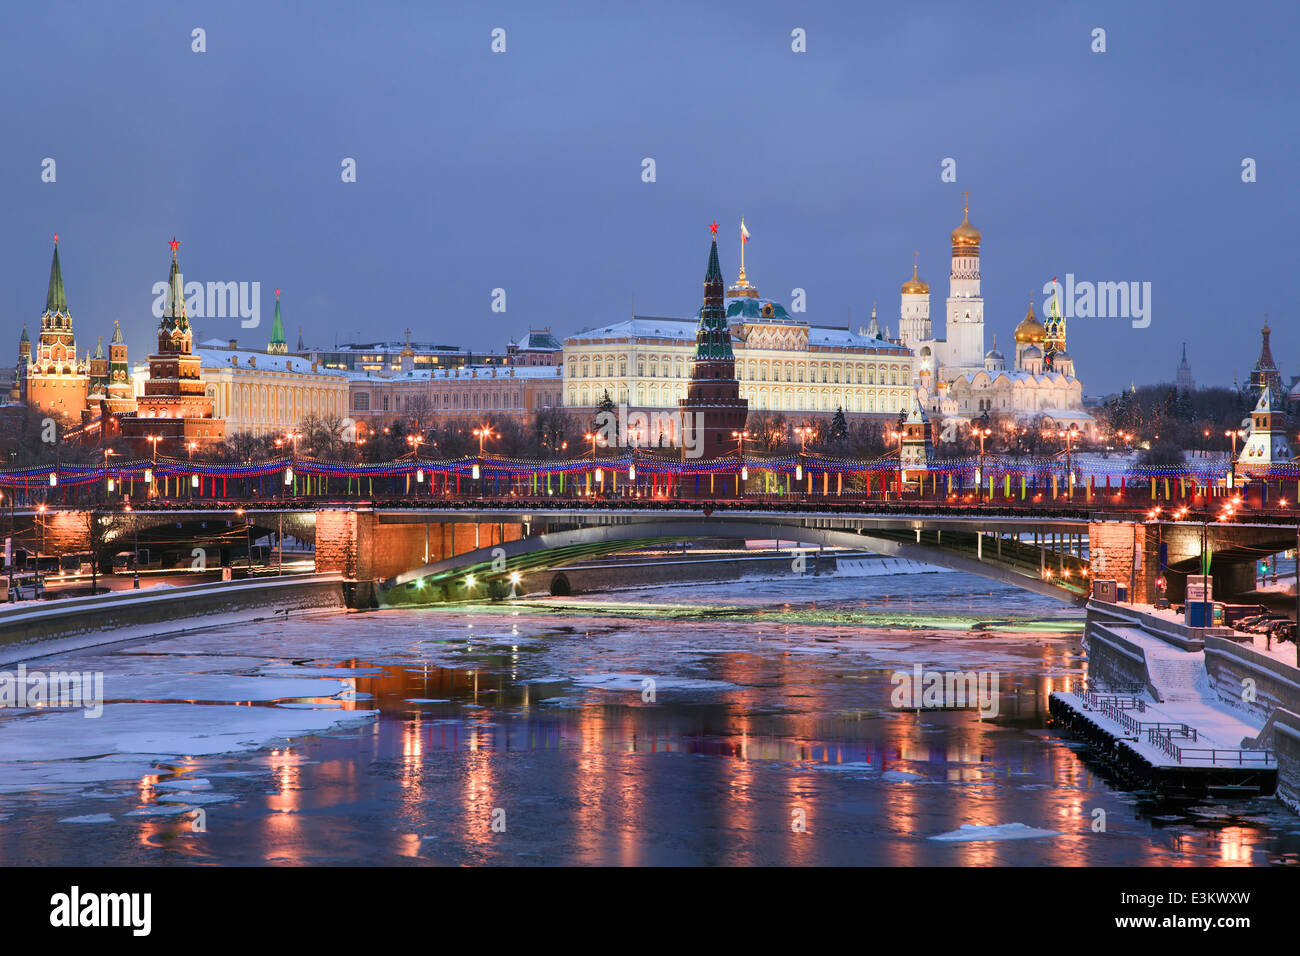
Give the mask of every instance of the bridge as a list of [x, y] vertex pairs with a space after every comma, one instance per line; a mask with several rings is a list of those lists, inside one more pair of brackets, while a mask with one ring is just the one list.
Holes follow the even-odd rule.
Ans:
[[[1218, 597], [1228, 599], [1253, 588], [1255, 560], [1296, 546], [1297, 524], [1295, 515], [1262, 509], [1242, 510], [1227, 522], [1221, 509], [1091, 509], [1085, 502], [1030, 505], [912, 500], [769, 500], [669, 501], [653, 499], [555, 501], [503, 498], [448, 502], [407, 499], [282, 501], [257, 503], [144, 501], [134, 505], [77, 509], [59, 506], [13, 509], [8, 516], [16, 539], [45, 553], [91, 550], [94, 544], [109, 552], [176, 541], [207, 549], [283, 533], [315, 544], [315, 569], [342, 574], [358, 607], [503, 597], [520, 583], [546, 588], [567, 565], [595, 557], [689, 541], [775, 540], [804, 548], [844, 548], [866, 550], [966, 572], [1064, 600], [1077, 601], [1088, 593], [1092, 578], [1115, 579], [1136, 602], [1151, 603], [1159, 595], [1160, 553], [1165, 552], [1168, 597], [1180, 601], [1187, 576], [1199, 573], [1204, 545]], [[87, 529], [98, 524], [98, 542]]]
[[810, 455], [684, 462], [633, 452], [614, 457], [526, 463], [486, 456], [449, 460], [410, 458], [386, 463], [341, 463], [291, 457], [251, 463], [203, 463], [169, 459], [0, 469], [0, 483], [12, 537], [43, 553], [121, 548], [125, 534], [145, 546], [152, 541], [194, 542], [198, 547], [285, 533], [315, 543], [317, 570], [339, 572], [352, 584], [355, 604], [366, 606], [501, 596], [514, 584], [591, 557], [691, 540], [774, 539], [807, 547], [864, 549], [979, 575], [1063, 599], [1078, 600], [1096, 577], [1116, 580], [1135, 601], [1149, 603], [1158, 596], [1157, 579], [1163, 577], [1170, 600], [1181, 599], [1186, 578], [1209, 556], [1218, 597], [1251, 590], [1254, 560], [1295, 546], [1300, 512], [1286, 496], [1300, 472], [1261, 476], [1242, 493], [1202, 470], [1078, 471], [1062, 460], [956, 459], [907, 473], [896, 460], [853, 461]]

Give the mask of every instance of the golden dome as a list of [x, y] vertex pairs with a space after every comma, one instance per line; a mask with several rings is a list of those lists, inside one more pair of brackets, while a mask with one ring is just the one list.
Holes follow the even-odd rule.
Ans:
[[924, 281], [919, 279], [917, 271], [917, 266], [914, 253], [914, 267], [913, 276], [902, 284], [901, 290], [902, 294], [923, 294], [928, 295], [930, 292], [930, 286]]
[[952, 232], [951, 236], [955, 256], [959, 250], [972, 249], [977, 252], [981, 239], [981, 232], [969, 223], [968, 198], [964, 208], [963, 222]]
[[1043, 344], [1046, 339], [1046, 330], [1034, 313], [1032, 297], [1031, 298], [1028, 311], [1025, 317], [1014, 331], [1014, 337], [1017, 344]]

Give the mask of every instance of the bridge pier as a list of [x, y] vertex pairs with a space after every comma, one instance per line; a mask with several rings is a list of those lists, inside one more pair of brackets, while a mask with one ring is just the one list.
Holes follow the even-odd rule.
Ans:
[[316, 571], [341, 573], [353, 594], [348, 606], [374, 607], [375, 584], [378, 580], [393, 577], [411, 568], [519, 539], [523, 534], [523, 525], [498, 522], [461, 521], [445, 518], [434, 522], [418, 513], [381, 513], [368, 505], [337, 509], [321, 509], [316, 512]]

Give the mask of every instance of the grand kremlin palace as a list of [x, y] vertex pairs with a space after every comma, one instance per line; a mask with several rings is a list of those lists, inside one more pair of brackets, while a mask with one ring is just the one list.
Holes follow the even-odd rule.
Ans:
[[[962, 222], [952, 233], [950, 288], [944, 311], [947, 336], [940, 340], [931, 331], [929, 285], [914, 272], [901, 286], [899, 336], [881, 332], [875, 310], [866, 329], [823, 327], [791, 316], [781, 304], [761, 296], [744, 272], [744, 242], [738, 281], [726, 291], [726, 318], [732, 333], [736, 376], [751, 413], [779, 412], [794, 419], [829, 417], [842, 408], [847, 418], [897, 415], [911, 410], [914, 395], [928, 412], [968, 421], [989, 411], [1029, 420], [1039, 416], [1074, 425], [1090, 434], [1096, 424], [1083, 408], [1082, 387], [1065, 346], [1065, 322], [1055, 310], [1044, 326], [1031, 309], [1014, 330], [1015, 351], [1011, 368], [996, 345], [985, 351], [984, 305], [980, 288], [980, 231], [970, 224], [968, 204]], [[563, 342], [564, 405], [589, 411], [605, 397], [632, 410], [674, 409], [686, 394], [697, 329], [696, 319], [637, 316], [567, 337]]]

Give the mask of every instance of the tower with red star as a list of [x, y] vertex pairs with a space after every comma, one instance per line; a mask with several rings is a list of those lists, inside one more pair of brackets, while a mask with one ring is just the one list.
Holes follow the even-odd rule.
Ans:
[[724, 302], [724, 282], [717, 249], [717, 223], [711, 225], [712, 241], [704, 285], [704, 297], [697, 328], [695, 355], [691, 363], [691, 380], [684, 399], [679, 401], [679, 409], [682, 416], [683, 456], [709, 460], [721, 458], [738, 449], [738, 440], [732, 437], [732, 432], [743, 432], [748, 417], [748, 401], [740, 397], [740, 387], [735, 375], [735, 362]]
[[165, 454], [180, 454], [185, 444], [193, 440], [205, 445], [224, 439], [224, 421], [214, 418], [214, 399], [206, 391], [201, 375], [201, 358], [192, 352], [193, 333], [187, 316], [183, 277], [178, 262], [179, 241], [173, 238], [170, 243], [172, 255], [165, 308], [157, 330], [158, 351], [148, 357], [149, 373], [137, 402], [136, 415], [121, 418], [122, 435], [129, 438], [142, 439], [148, 435], [159, 435], [167, 442]]

